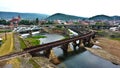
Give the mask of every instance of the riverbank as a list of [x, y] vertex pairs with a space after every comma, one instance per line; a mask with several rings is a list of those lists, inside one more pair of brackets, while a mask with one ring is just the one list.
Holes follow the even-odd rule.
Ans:
[[86, 49], [92, 53], [98, 56], [108, 60], [115, 64], [120, 64], [120, 52], [119, 54], [120, 48], [120, 42], [116, 40], [114, 40], [107, 38], [97, 38], [99, 43], [95, 43], [95, 45], [97, 45], [101, 47], [102, 49], [86, 48]]
[[[32, 55], [30, 55], [30, 54], [26, 55], [26, 57], [21, 57], [20, 61], [21, 60], [21, 64], [22, 66], [26, 67], [26, 68], [29, 67], [29, 68], [56, 68], [56, 66], [49, 62], [49, 59], [46, 58], [44, 57], [41, 57], [41, 56], [32, 56]], [[27, 38], [19, 38], [20, 44], [21, 44], [21, 49], [27, 48], [27, 47], [30, 47], [30, 46], [36, 46], [36, 45], [40, 45], [41, 42], [40, 42], [40, 40], [39, 40], [40, 38], [46, 38], [46, 36], [36, 35], [37, 36], [27, 37]], [[27, 62], [26, 62], [27, 61]], [[25, 62], [26, 62], [26, 63]]]

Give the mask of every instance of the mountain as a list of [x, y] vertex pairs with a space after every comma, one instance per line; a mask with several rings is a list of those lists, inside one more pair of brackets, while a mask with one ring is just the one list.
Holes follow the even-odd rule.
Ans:
[[89, 20], [113, 20], [113, 18], [109, 16], [105, 15], [95, 15], [97, 16], [90, 17]]
[[112, 16], [112, 19], [115, 20], [120, 20], [120, 16]]
[[89, 20], [120, 20], [120, 16], [113, 16], [101, 15], [95, 15], [97, 16], [90, 17]]
[[54, 14], [46, 18], [46, 20], [65, 20], [66, 21], [71, 20], [75, 20], [84, 19], [84, 17], [81, 17], [70, 15], [59, 13], [55, 13], [57, 14]]
[[0, 18], [5, 19], [10, 19], [19, 15], [20, 15], [21, 18], [24, 19], [32, 20], [37, 18], [42, 19], [44, 19], [49, 16], [44, 14], [31, 13], [25, 13], [13, 12], [8, 12], [0, 11]]

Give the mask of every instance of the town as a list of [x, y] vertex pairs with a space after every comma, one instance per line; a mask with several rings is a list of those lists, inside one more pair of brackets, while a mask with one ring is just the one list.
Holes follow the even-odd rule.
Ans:
[[0, 0], [0, 68], [120, 68], [120, 52], [119, 54], [120, 48], [120, 11], [119, 6], [120, 1], [118, 0], [53, 0]]

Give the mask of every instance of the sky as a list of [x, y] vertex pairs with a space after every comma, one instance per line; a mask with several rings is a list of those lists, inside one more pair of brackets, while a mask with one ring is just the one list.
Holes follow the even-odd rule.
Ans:
[[71, 15], [86, 17], [91, 17], [97, 15], [103, 14], [111, 16], [118, 15], [120, 16], [120, 0], [0, 0], [0, 11], [6, 11], [17, 12], [21, 12], [25, 13], [23, 12], [27, 13], [25, 12], [32, 13], [39, 13], [51, 15], [57, 13], [63, 13]]

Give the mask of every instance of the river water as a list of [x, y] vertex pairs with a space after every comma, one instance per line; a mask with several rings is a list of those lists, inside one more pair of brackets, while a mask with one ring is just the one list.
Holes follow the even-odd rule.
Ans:
[[[76, 55], [72, 56], [67, 56], [67, 58], [61, 63], [57, 65], [59, 68], [120, 68], [120, 66], [119, 65], [115, 65], [108, 61], [96, 56], [92, 54], [88, 51], [85, 51], [81, 53], [77, 53]], [[43, 35], [47, 37], [45, 38], [41, 38], [40, 40], [42, 44], [43, 44], [55, 41], [63, 39], [64, 37], [60, 35], [56, 34], [47, 34]], [[63, 56], [63, 52], [62, 51], [59, 47], [55, 47], [54, 49], [53, 47], [54, 53], [58, 56]]]
[[[94, 55], [88, 51], [83, 51], [85, 52], [78, 53], [74, 55], [70, 56], [67, 56], [64, 60], [64, 62], [63, 60], [60, 64], [56, 65], [60, 68], [120, 68], [120, 66], [119, 65], [115, 65], [108, 61], [99, 57]], [[41, 43], [42, 44], [43, 44], [55, 41], [60, 40], [64, 38], [62, 35], [54, 34], [45, 34], [42, 36], [46, 36], [46, 38], [43, 38], [39, 39]], [[59, 57], [59, 56], [63, 56], [64, 58], [62, 50], [60, 49], [62, 48], [56, 47], [54, 48], [53, 48], [55, 55]], [[72, 49], [73, 49], [71, 45], [70, 45]]]

